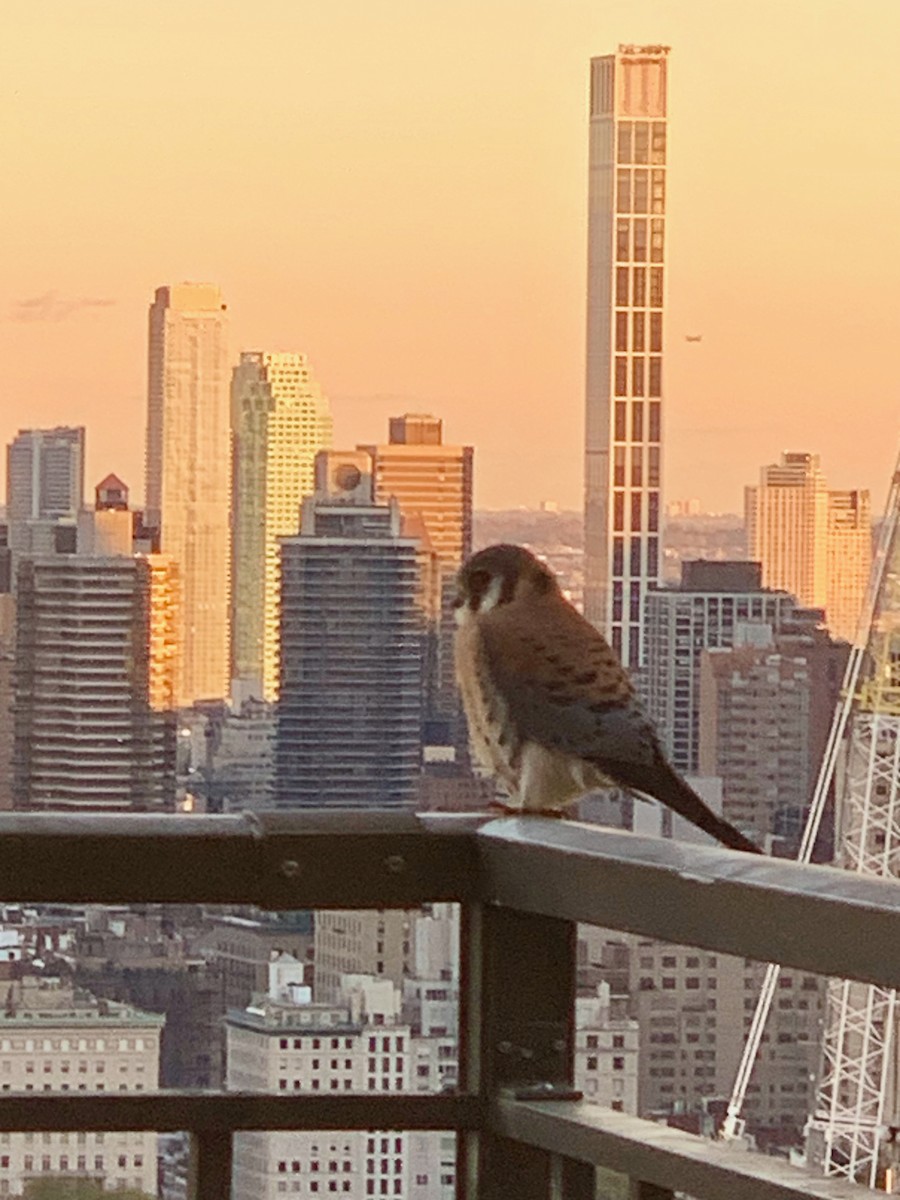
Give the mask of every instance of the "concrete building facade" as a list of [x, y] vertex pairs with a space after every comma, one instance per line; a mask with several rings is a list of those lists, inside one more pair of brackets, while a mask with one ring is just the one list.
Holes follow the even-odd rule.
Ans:
[[585, 515], [585, 615], [603, 632], [629, 668], [643, 666], [643, 629], [648, 592], [661, 578], [660, 552], [664, 294], [667, 143], [668, 47], [623, 45], [613, 54], [591, 59], [588, 229]]
[[681, 771], [696, 774], [699, 768], [699, 701], [701, 653], [706, 649], [734, 646], [736, 640], [769, 639], [769, 629], [779, 629], [796, 614], [797, 604], [787, 592], [763, 589], [759, 563], [697, 561], [682, 564], [681, 586], [674, 588], [661, 588], [648, 593], [646, 611], [646, 669], [644, 677], [648, 711], [658, 730], [671, 761]]
[[[123, 1005], [99, 1001], [56, 980], [26, 977], [11, 989], [0, 1039], [0, 1092], [99, 1092], [154, 1091], [158, 1086], [159, 1049], [163, 1018]], [[146, 1132], [104, 1133], [0, 1133], [0, 1195], [19, 1195], [28, 1180], [58, 1176], [94, 1179], [107, 1190], [134, 1189], [156, 1196], [157, 1190], [157, 1134]]]

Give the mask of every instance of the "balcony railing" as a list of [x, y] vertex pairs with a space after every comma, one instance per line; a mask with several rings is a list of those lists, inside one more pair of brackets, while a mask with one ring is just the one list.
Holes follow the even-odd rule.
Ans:
[[237, 817], [0, 814], [0, 901], [249, 904], [272, 910], [416, 907], [432, 900], [462, 904], [460, 1092], [447, 1094], [272, 1095], [237, 1093], [52, 1094], [0, 1096], [0, 1129], [8, 1131], [189, 1130], [193, 1139], [193, 1188], [197, 1200], [224, 1200], [230, 1192], [232, 1134], [243, 1130], [340, 1129], [453, 1130], [458, 1137], [457, 1195], [465, 1200], [594, 1200], [598, 1165], [629, 1176], [632, 1200], [666, 1200], [678, 1192], [724, 1200], [865, 1197], [867, 1189], [580, 1101], [572, 1089], [576, 925], [578, 921], [832, 975], [900, 988], [900, 886], [824, 867], [811, 867], [543, 818], [507, 818], [485, 822], [470, 817], [374, 812], [307, 812]]

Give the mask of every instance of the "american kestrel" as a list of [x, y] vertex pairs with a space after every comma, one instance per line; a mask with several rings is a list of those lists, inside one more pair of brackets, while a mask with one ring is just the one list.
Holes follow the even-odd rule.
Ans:
[[724, 844], [743, 851], [759, 852], [755, 845], [710, 809], [666, 761], [651, 722], [642, 710], [629, 677], [605, 639], [562, 595], [554, 573], [522, 546], [501, 544], [477, 552], [463, 566], [458, 576], [456, 668], [474, 750], [480, 762], [507, 788], [513, 810], [555, 813], [594, 787], [615, 786], [652, 796]]

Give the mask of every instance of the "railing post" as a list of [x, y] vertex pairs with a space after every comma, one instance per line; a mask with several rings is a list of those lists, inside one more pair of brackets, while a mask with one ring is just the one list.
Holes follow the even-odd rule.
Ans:
[[232, 1136], [230, 1131], [205, 1131], [190, 1134], [189, 1200], [230, 1200], [232, 1184]]
[[[461, 1027], [462, 1085], [479, 1093], [488, 1109], [492, 1098], [502, 1094], [551, 1099], [555, 1096], [571, 1096], [574, 1030], [576, 926], [570, 922], [490, 905], [470, 905], [464, 918]], [[459, 1166], [460, 1196], [468, 1200], [548, 1200], [562, 1196], [569, 1200], [593, 1197], [593, 1171], [559, 1159], [545, 1151], [498, 1136], [486, 1129], [465, 1139]]]

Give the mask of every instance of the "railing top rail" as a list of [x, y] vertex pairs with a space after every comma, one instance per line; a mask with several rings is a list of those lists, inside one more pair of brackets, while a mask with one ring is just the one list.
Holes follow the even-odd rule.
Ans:
[[635, 934], [900, 988], [900, 959], [887, 949], [900, 943], [900, 884], [830, 868], [740, 854], [716, 847], [649, 838], [591, 825], [533, 817], [486, 820], [482, 815], [347, 811], [221, 816], [0, 814], [0, 900], [69, 903], [172, 903], [245, 904], [273, 910], [413, 907], [433, 900], [482, 901], [537, 914], [592, 923]]

